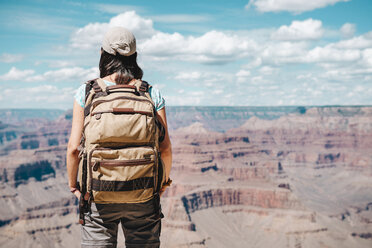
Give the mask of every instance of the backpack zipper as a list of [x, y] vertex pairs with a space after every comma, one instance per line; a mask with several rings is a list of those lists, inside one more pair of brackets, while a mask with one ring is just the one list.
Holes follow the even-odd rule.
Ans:
[[[102, 147], [96, 147], [91, 150], [90, 151], [88, 155], [89, 158], [88, 165], [92, 165], [92, 156], [94, 151], [99, 150], [117, 150], [129, 148], [146, 147], [152, 150], [155, 157], [156, 158], [157, 156], [153, 147], [152, 146], [142, 145], [128, 145], [130, 146], [125, 145], [123, 146], [119, 146], [114, 148]], [[92, 168], [92, 166], [89, 167]], [[148, 159], [150, 158], [145, 158]], [[127, 159], [126, 161], [128, 161]], [[154, 162], [153, 160], [152, 162]]]
[[149, 164], [154, 162], [155, 161], [150, 158], [146, 158], [142, 159], [124, 160], [113, 161], [109, 160], [102, 160], [94, 162], [93, 167], [93, 171], [97, 171], [100, 165], [101, 166], [132, 166]]
[[97, 121], [99, 118], [100, 120], [101, 114], [105, 113], [122, 114], [139, 114], [148, 116], [153, 117], [153, 113], [152, 112], [140, 111], [136, 111], [132, 109], [128, 109], [114, 108], [111, 110], [106, 110], [94, 112], [91, 113], [91, 116], [96, 116]]

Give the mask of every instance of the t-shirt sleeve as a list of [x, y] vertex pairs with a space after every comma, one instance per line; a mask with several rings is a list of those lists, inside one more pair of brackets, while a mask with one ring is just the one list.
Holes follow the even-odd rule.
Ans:
[[84, 84], [82, 85], [78, 88], [74, 97], [76, 101], [80, 106], [84, 108], [85, 102], [85, 89], [86, 85]]
[[162, 95], [158, 89], [152, 86], [149, 90], [149, 93], [155, 105], [156, 112], [157, 111], [158, 111], [165, 107], [165, 100]]

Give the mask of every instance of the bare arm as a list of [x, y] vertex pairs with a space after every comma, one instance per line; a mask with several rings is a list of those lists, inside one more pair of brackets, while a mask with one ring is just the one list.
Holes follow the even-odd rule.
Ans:
[[[70, 189], [76, 188], [77, 184], [77, 180], [78, 166], [79, 161], [78, 154], [79, 154], [78, 147], [80, 143], [81, 136], [84, 123], [84, 109], [74, 100], [73, 113], [73, 117], [72, 124], [71, 133], [67, 148], [66, 162], [67, 168], [68, 177], [68, 181]], [[80, 192], [75, 190], [75, 196], [80, 197]]]
[[160, 147], [161, 157], [164, 163], [166, 171], [165, 176], [166, 174], [166, 181], [168, 181], [172, 165], [172, 148], [167, 126], [166, 114], [165, 107], [163, 108], [157, 112], [159, 119], [163, 125], [165, 129], [165, 137], [163, 141], [160, 145]]

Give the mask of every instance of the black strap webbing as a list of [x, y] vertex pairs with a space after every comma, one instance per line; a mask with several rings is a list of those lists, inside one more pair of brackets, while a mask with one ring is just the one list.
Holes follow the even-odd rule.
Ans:
[[142, 177], [144, 178], [140, 178], [127, 181], [108, 181], [102, 180], [92, 179], [92, 189], [96, 191], [131, 191], [140, 189], [144, 189], [153, 188], [154, 186], [154, 178], [152, 177]]
[[159, 151], [158, 156], [158, 181], [156, 189], [156, 192], [159, 193], [162, 186], [161, 184], [163, 179], [163, 173], [164, 165], [161, 158], [161, 154]]
[[89, 95], [91, 88], [92, 90], [93, 85], [96, 81], [96, 79], [92, 80], [91, 80], [86, 83], [85, 94], [85, 102], [86, 102]]
[[85, 213], [89, 211], [89, 207], [88, 203], [84, 198], [87, 192], [87, 159], [85, 154], [81, 159], [83, 159], [82, 172], [82, 178], [81, 187], [80, 192], [81, 190], [81, 195], [79, 201], [79, 222], [83, 225], [85, 225], [84, 213]]
[[149, 86], [148, 82], [144, 81], [141, 81], [141, 86], [140, 84], [139, 91], [142, 92], [147, 92], [149, 87]]
[[86, 103], [90, 93], [90, 92], [93, 87], [96, 94], [100, 92], [102, 92], [102, 90], [97, 81], [97, 79], [93, 79], [95, 80], [92, 80], [87, 83], [86, 82], [85, 95], [85, 102], [84, 115], [85, 117], [89, 115], [90, 113], [91, 103], [87, 105]]
[[145, 96], [145, 92], [148, 92], [149, 86], [149, 84], [145, 81], [141, 81], [141, 84], [139, 88], [139, 93], [141, 96]]

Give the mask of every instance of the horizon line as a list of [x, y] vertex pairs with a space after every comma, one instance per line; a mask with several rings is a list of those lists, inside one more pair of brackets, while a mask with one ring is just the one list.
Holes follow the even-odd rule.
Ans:
[[[372, 107], [372, 104], [359, 104], [353, 105], [349, 104], [349, 105], [332, 104], [330, 105], [239, 105], [235, 106], [225, 105], [170, 105], [165, 107], [172, 107], [170, 108], [177, 107], [186, 107], [190, 108], [201, 107], [205, 108], [206, 107], [214, 107], [235, 108], [256, 107], [260, 108], [261, 107]], [[22, 108], [1, 108], [0, 106], [0, 111], [8, 110], [54, 110], [65, 111], [72, 110], [72, 108], [65, 109], [55, 108], [26, 108], [28, 107]]]

